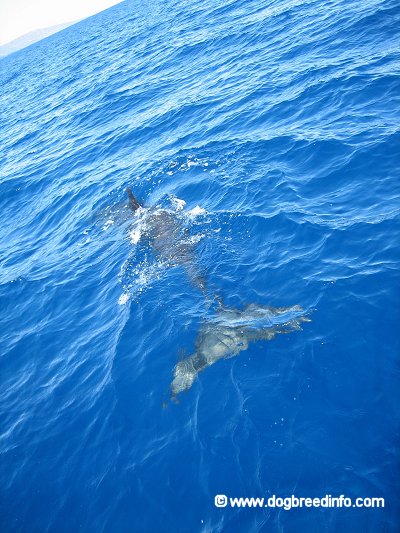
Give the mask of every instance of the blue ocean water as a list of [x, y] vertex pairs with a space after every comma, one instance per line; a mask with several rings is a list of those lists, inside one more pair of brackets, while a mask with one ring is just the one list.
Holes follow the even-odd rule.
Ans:
[[[396, 0], [338, 1], [165, 1], [125, 2], [1, 60], [0, 259], [1, 493], [0, 527], [3, 532], [337, 532], [399, 532], [399, 322], [400, 31], [400, 6]], [[281, 307], [300, 305], [313, 319], [296, 332], [249, 344], [249, 348], [202, 371], [190, 389], [173, 402], [169, 396], [176, 361], [194, 352], [200, 327], [215, 311], [182, 266], [163, 261], [133, 227], [125, 190], [128, 184], [144, 205], [162, 205], [180, 217], [196, 243], [193, 261], [214, 293], [229, 307], [241, 309], [250, 304]], [[338, 496], [386, 498], [384, 509], [243, 509], [213, 506], [216, 493], [234, 497]]]

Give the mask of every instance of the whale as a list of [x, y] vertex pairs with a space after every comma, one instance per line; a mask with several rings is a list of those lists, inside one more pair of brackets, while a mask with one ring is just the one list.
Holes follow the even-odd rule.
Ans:
[[146, 207], [137, 200], [129, 186], [127, 190], [129, 205], [136, 218], [135, 222], [140, 228], [140, 238], [148, 243], [161, 261], [169, 266], [183, 266], [188, 276], [189, 280], [194, 286], [205, 294], [207, 290], [205, 276], [199, 269], [196, 262], [197, 258], [196, 248], [197, 244], [196, 238], [192, 236], [189, 229], [184, 223], [183, 219], [174, 210], [157, 207]]
[[290, 307], [274, 307], [251, 304], [242, 309], [230, 308], [221, 305], [215, 316], [205, 320], [200, 328], [195, 344], [195, 352], [177, 363], [173, 371], [173, 379], [170, 386], [171, 398], [175, 399], [181, 393], [190, 389], [200, 373], [220, 360], [234, 357], [248, 349], [250, 343], [263, 340], [271, 340], [279, 334], [287, 334], [301, 329], [301, 323], [311, 321], [307, 313], [298, 305]]

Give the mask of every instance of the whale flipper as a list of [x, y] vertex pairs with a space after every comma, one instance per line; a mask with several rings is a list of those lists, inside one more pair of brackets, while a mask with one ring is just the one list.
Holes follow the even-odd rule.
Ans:
[[131, 189], [129, 186], [126, 191], [127, 191], [128, 196], [129, 200], [129, 204], [131, 208], [134, 212], [141, 207], [141, 205], [133, 194]]

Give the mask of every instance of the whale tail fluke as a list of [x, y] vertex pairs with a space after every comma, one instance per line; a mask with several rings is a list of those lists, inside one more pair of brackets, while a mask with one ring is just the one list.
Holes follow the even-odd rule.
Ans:
[[200, 372], [220, 360], [236, 356], [241, 352], [247, 350], [251, 342], [265, 340], [269, 341], [281, 334], [286, 334], [300, 330], [303, 322], [310, 322], [309, 312], [298, 305], [287, 307], [273, 307], [254, 304], [250, 304], [243, 309], [239, 309], [226, 306], [218, 295], [214, 295], [219, 307], [213, 317], [205, 319], [195, 342], [196, 350], [193, 354], [179, 361], [175, 366], [173, 378], [170, 387], [172, 400], [176, 398], [179, 394], [190, 389]]

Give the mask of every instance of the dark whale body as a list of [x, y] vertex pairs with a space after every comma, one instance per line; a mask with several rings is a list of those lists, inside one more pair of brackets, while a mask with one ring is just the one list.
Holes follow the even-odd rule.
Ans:
[[127, 191], [130, 207], [135, 214], [139, 212], [143, 209], [141, 213], [142, 231], [143, 236], [153, 249], [161, 260], [173, 266], [182, 265], [185, 269], [192, 284], [204, 293], [206, 292], [206, 285], [204, 276], [200, 273], [195, 261], [196, 255], [196, 242], [192, 237], [189, 230], [175, 212], [167, 209], [157, 208], [145, 208], [136, 198], [128, 186]]

